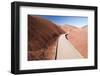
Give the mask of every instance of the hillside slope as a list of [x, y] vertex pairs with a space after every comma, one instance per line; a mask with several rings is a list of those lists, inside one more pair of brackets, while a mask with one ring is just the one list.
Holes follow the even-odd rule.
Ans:
[[53, 50], [57, 47], [52, 46], [56, 44], [57, 39], [61, 34], [65, 33], [62, 29], [55, 24], [49, 21], [38, 16], [34, 16], [28, 15], [28, 60], [43, 60], [54, 59], [55, 57], [55, 50]]

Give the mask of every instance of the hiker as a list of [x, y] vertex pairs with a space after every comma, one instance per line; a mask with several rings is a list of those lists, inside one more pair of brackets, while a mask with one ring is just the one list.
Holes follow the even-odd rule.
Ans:
[[68, 34], [65, 34], [66, 39], [68, 40]]

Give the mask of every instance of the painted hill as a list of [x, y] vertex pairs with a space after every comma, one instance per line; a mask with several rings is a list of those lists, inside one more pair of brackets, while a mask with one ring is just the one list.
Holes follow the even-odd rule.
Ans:
[[88, 26], [86, 25], [81, 28], [85, 29], [89, 27]]
[[60, 26], [61, 29], [68, 33], [72, 30], [74, 29], [78, 29], [79, 28], [71, 25], [65, 24], [67, 25]]
[[[51, 46], [54, 45], [57, 39], [61, 34], [65, 33], [62, 29], [55, 24], [49, 21], [38, 16], [34, 16], [28, 15], [28, 60], [46, 60], [54, 58], [54, 54], [55, 56], [54, 51], [51, 51], [52, 47], [51, 49]], [[53, 57], [51, 57], [52, 55]]]
[[88, 40], [88, 29], [87, 25], [81, 28], [75, 27], [74, 27], [71, 25], [66, 25], [68, 26], [64, 26], [60, 27], [69, 35], [67, 37], [68, 39], [80, 53], [80, 54], [86, 58], [88, 57], [88, 42], [87, 44]]

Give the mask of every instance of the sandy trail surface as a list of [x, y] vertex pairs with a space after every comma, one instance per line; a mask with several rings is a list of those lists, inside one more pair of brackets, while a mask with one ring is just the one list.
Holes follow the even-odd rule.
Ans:
[[58, 46], [57, 51], [57, 59], [78, 59], [83, 58], [83, 57], [71, 43], [66, 39], [65, 34], [63, 34], [59, 37], [58, 42], [57, 48]]

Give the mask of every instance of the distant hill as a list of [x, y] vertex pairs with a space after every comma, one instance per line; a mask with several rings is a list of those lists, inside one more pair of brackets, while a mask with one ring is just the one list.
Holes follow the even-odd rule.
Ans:
[[79, 28], [71, 25], [66, 25], [68, 24], [61, 26], [59, 27], [66, 32], [70, 31], [74, 29], [78, 29]]
[[67, 24], [63, 25], [66, 27], [77, 28], [78, 28], [78, 27], [71, 25]]
[[82, 27], [84, 30], [88, 31], [88, 25], [86, 25]]
[[[62, 29], [55, 24], [49, 21], [38, 16], [34, 16], [28, 15], [28, 57], [29, 55], [28, 60], [45, 60], [46, 59], [48, 55], [44, 54], [46, 53], [44, 52], [48, 50], [43, 51], [45, 50], [40, 50], [42, 49], [46, 49], [54, 43], [61, 34], [65, 33]], [[46, 55], [45, 57], [43, 56]]]
[[[67, 25], [60, 26], [60, 28], [64, 30], [66, 32], [68, 32], [70, 30], [71, 31], [72, 30], [76, 30], [80, 29], [80, 28], [75, 26], [66, 24]], [[86, 26], [81, 27], [81, 29], [87, 30], [88, 29], [88, 25], [84, 25]]]
[[88, 28], [88, 25], [86, 25], [81, 28]]

